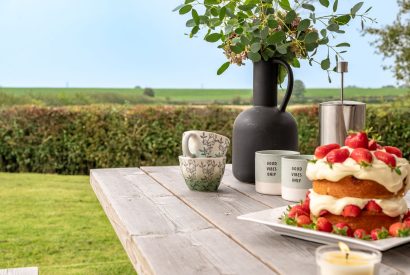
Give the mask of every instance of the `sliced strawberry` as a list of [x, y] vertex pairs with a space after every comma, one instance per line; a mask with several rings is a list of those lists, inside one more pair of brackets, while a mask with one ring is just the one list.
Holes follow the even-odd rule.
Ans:
[[403, 156], [403, 155], [400, 149], [396, 147], [392, 146], [384, 146], [385, 151], [388, 153], [396, 155], [397, 157], [402, 158]]
[[368, 148], [368, 138], [366, 133], [364, 132], [356, 132], [356, 133], [349, 134], [345, 140], [345, 145], [349, 147], [354, 149], [357, 148]]
[[309, 225], [313, 222], [312, 221], [309, 216], [305, 215], [300, 215], [302, 216], [298, 216], [296, 217], [297, 225], [300, 227]]
[[383, 228], [380, 229], [380, 228], [373, 229], [371, 232], [371, 238], [374, 240], [378, 240], [387, 238], [389, 236], [389, 232], [383, 227]]
[[319, 217], [317, 220], [316, 227], [318, 231], [328, 232], [332, 232], [333, 228], [332, 224], [325, 218], [323, 217]]
[[360, 215], [361, 211], [361, 210], [358, 206], [354, 205], [348, 205], [344, 207], [342, 214], [345, 217], [356, 217]]
[[389, 227], [389, 234], [393, 237], [406, 237], [410, 235], [410, 228], [408, 228], [405, 224], [400, 222], [396, 222]]
[[381, 147], [376, 141], [377, 140], [372, 139], [370, 140], [369, 140], [368, 144], [368, 148], [369, 150], [374, 151]]
[[308, 215], [310, 214], [306, 212], [301, 205], [296, 205], [294, 206], [290, 209], [290, 210], [288, 214], [288, 217], [293, 218], [294, 218], [298, 216], [304, 215]]
[[365, 240], [370, 239], [370, 236], [368, 236], [366, 231], [363, 229], [356, 229], [353, 234], [354, 237], [358, 239], [362, 239]]
[[395, 157], [391, 154], [386, 152], [381, 151], [378, 151], [374, 152], [374, 155], [377, 159], [382, 161], [392, 168], [396, 167], [396, 161]]
[[319, 213], [319, 216], [323, 216], [329, 214], [329, 211], [325, 210], [321, 210]]
[[338, 163], [342, 163], [349, 157], [349, 153], [350, 154], [348, 149], [335, 149], [333, 150], [327, 154], [326, 158], [327, 162], [331, 164]]
[[340, 147], [340, 145], [338, 144], [329, 144], [321, 146], [320, 146], [316, 148], [314, 154], [316, 158], [317, 159], [321, 159], [325, 157], [329, 152], [335, 149], [339, 149]]
[[350, 155], [350, 157], [356, 161], [356, 162], [362, 166], [366, 167], [371, 165], [373, 158], [373, 157], [369, 150], [364, 148], [355, 148]]
[[338, 234], [339, 235], [348, 236], [352, 237], [353, 235], [353, 231], [347, 223], [346, 223], [340, 222], [342, 223], [337, 223], [334, 227], [334, 233]]
[[378, 213], [382, 212], [382, 208], [373, 200], [371, 200], [366, 204], [365, 209], [372, 212], [376, 212]]

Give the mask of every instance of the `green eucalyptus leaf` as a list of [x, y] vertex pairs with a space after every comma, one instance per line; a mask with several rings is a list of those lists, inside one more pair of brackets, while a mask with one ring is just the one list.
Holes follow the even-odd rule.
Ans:
[[192, 18], [193, 18], [196, 25], [199, 25], [200, 23], [200, 19], [198, 13], [195, 9], [192, 9], [191, 15], [192, 13]]
[[189, 5], [184, 5], [183, 7], [179, 9], [179, 14], [185, 14], [191, 11], [192, 7], [192, 5], [191, 5], [187, 4]]
[[196, 25], [194, 19], [189, 19], [186, 23], [186, 27], [194, 27]]
[[360, 10], [364, 3], [365, 2], [360, 2], [358, 3], [352, 7], [350, 12], [353, 18], [355, 17], [356, 13]]
[[304, 40], [306, 44], [311, 44], [317, 42], [317, 41], [319, 38], [319, 36], [317, 32], [311, 32], [306, 35]]
[[222, 21], [225, 17], [227, 8], [226, 10], [226, 7], [222, 7], [219, 12], [219, 19]]
[[238, 6], [239, 9], [243, 11], [249, 11], [251, 10], [256, 6], [252, 4], [244, 4], [246, 5], [242, 5]]
[[315, 11], [315, 7], [314, 6], [310, 4], [304, 3], [303, 5], [302, 3], [302, 8], [312, 11], [312, 12]]
[[350, 44], [345, 42], [344, 43], [340, 43], [335, 46], [337, 47], [350, 47]]
[[269, 18], [268, 23], [269, 28], [275, 29], [274, 28], [278, 27], [278, 22], [274, 19], [270, 19]]
[[205, 36], [205, 40], [212, 43], [217, 42], [219, 39], [220, 41], [221, 35], [220, 33], [212, 33], [210, 34], [209, 34]]
[[219, 4], [219, 0], [204, 0], [204, 4], [207, 5], [214, 5]]
[[284, 32], [283, 31], [279, 31], [274, 33], [267, 38], [267, 43], [270, 45], [277, 44], [285, 40], [286, 38], [286, 36]]
[[324, 45], [329, 43], [329, 38], [328, 37], [324, 37], [324, 38], [319, 40], [318, 42], [320, 45]]
[[336, 12], [338, 7], [338, 0], [335, 0], [334, 4], [333, 5], [333, 12]]
[[322, 29], [320, 32], [323, 37], [326, 37], [327, 35], [327, 30], [326, 29]]
[[335, 18], [334, 20], [339, 26], [344, 25], [345, 25], [351, 20], [351, 16], [348, 14], [344, 15], [343, 15]]
[[261, 55], [258, 53], [249, 52], [248, 54], [248, 58], [252, 61], [255, 62], [259, 62], [261, 59]]
[[306, 45], [306, 50], [309, 52], [311, 52], [317, 49], [318, 45], [318, 44], [316, 41], [315, 43], [307, 44]]
[[210, 10], [211, 15], [216, 17], [219, 16], [219, 12], [217, 8], [216, 7], [212, 7]]
[[279, 3], [280, 7], [285, 10], [290, 11], [292, 11], [292, 9], [290, 5], [289, 0], [280, 0]]
[[243, 44], [236, 44], [238, 45], [234, 45], [230, 46], [230, 48], [234, 53], [239, 54], [244, 51], [245, 48]]
[[329, 0], [319, 0], [320, 4], [325, 7], [328, 7], [330, 3], [329, 4]]
[[196, 33], [198, 33], [199, 30], [199, 26], [194, 26], [191, 31], [190, 36], [191, 39]]
[[256, 53], [257, 51], [258, 53], [261, 48], [261, 44], [259, 43], [253, 43], [251, 46], [251, 52]]
[[196, 0], [185, 0], [185, 4], [189, 4], [195, 1]]
[[238, 27], [240, 28], [235, 29], [235, 33], [238, 34], [242, 34], [243, 32], [243, 28], [242, 27]]
[[299, 24], [297, 28], [297, 30], [301, 32], [309, 28], [310, 24], [310, 20], [308, 19], [303, 19]]
[[287, 47], [288, 45], [286, 44], [282, 44], [284, 45], [281, 45], [275, 49], [279, 52], [279, 53], [285, 55], [287, 52]]
[[339, 25], [335, 23], [331, 23], [327, 28], [327, 30], [334, 32], [338, 31], [339, 29]]
[[180, 10], [185, 4], [181, 4], [177, 6], [171, 11], [174, 12]]
[[225, 63], [220, 66], [220, 67], [217, 71], [217, 75], [221, 75], [223, 73], [229, 68], [230, 64], [230, 62], [225, 62]]
[[321, 68], [324, 70], [328, 70], [330, 67], [330, 60], [328, 56], [326, 59], [322, 60], [321, 64]]
[[269, 34], [269, 28], [267, 27], [265, 27], [261, 32], [260, 34], [262, 39], [266, 39]]
[[296, 17], [297, 16], [295, 11], [292, 10], [288, 12], [285, 18], [285, 22], [288, 24], [292, 23], [293, 21]]
[[241, 43], [245, 45], [249, 45], [250, 44], [250, 40], [244, 35], [242, 35], [240, 39], [241, 39]]
[[297, 58], [293, 58], [291, 64], [294, 68], [300, 68], [300, 63], [298, 59]]
[[311, 19], [314, 25], [315, 23], [316, 25], [316, 18], [315, 13], [310, 13], [309, 18], [311, 18]]

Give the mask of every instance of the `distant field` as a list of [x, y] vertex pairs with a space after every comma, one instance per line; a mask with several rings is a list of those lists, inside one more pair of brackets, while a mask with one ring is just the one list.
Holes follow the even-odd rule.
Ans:
[[[121, 104], [126, 103], [132, 104], [145, 103], [149, 103], [153, 104], [158, 103], [176, 102], [197, 103], [229, 102], [236, 98], [250, 99], [252, 94], [251, 89], [154, 89], [155, 93], [155, 98], [150, 98], [143, 96], [143, 89], [107, 88], [0, 88], [0, 101], [0, 105], [13, 105], [11, 104], [1, 104], [4, 101], [16, 102], [16, 104], [33, 103], [37, 103], [47, 105], [70, 105], [81, 104], [104, 103], [117, 103]], [[347, 88], [345, 92], [345, 98], [377, 97], [386, 96], [392, 97], [405, 95], [410, 93], [408, 89], [394, 88], [380, 88], [376, 89], [358, 88]], [[305, 97], [312, 99], [335, 97], [339, 97], [339, 89], [332, 89], [314, 88], [306, 90]]]

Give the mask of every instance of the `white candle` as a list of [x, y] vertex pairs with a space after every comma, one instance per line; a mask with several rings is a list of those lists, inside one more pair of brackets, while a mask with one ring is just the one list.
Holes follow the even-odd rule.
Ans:
[[328, 245], [319, 247], [316, 251], [316, 259], [319, 270], [319, 274], [324, 275], [372, 275], [377, 274], [377, 265], [381, 260], [381, 254], [379, 251], [368, 249], [358, 249], [351, 251], [349, 249], [343, 242], [339, 247], [335, 245]]

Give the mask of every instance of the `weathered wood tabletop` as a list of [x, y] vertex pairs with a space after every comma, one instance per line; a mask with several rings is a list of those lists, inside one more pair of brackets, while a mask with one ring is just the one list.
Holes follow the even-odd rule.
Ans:
[[[248, 213], [290, 204], [279, 196], [267, 196], [256, 193], [254, 185], [238, 182], [232, 175], [231, 166], [227, 165], [226, 171], [220, 187], [217, 193], [195, 192], [188, 190], [178, 166], [110, 169], [91, 170], [91, 184], [102, 206], [137, 272], [141, 274], [316, 274], [316, 266], [314, 253], [319, 244], [294, 238], [281, 236], [267, 226], [238, 220], [237, 216]], [[410, 274], [410, 243], [383, 253], [382, 274]], [[410, 203], [410, 196], [406, 199]]]

